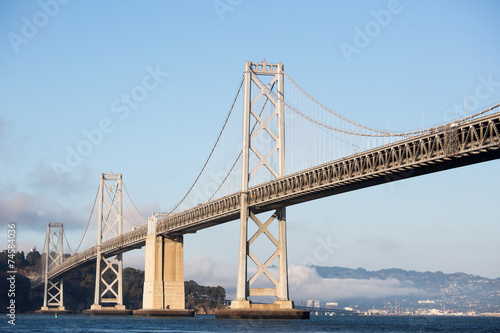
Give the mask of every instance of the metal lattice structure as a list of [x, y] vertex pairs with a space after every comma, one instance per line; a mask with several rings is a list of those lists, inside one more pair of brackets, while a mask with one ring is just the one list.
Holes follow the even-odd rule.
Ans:
[[54, 281], [48, 278], [48, 272], [55, 269], [63, 263], [63, 223], [55, 222], [49, 222], [47, 225], [46, 244], [45, 253], [45, 269], [44, 298], [42, 310], [46, 310], [55, 308], [59, 310], [64, 310], [63, 301], [63, 279]]
[[[244, 96], [243, 137], [240, 212], [240, 245], [236, 301], [231, 306], [236, 307], [248, 307], [247, 300], [248, 296], [275, 296], [280, 301], [289, 301], [286, 247], [286, 207], [278, 207], [265, 223], [261, 222], [248, 205], [248, 190], [251, 177], [264, 168], [277, 180], [285, 175], [285, 130], [283, 64], [267, 64], [264, 59], [262, 63], [246, 62], [244, 76]], [[252, 250], [252, 244], [261, 236], [265, 236], [270, 240], [275, 249], [269, 258], [264, 261], [259, 259]], [[264, 276], [275, 286], [271, 288], [250, 288], [259, 276]], [[267, 152], [262, 145], [254, 144], [257, 138], [264, 130], [271, 139], [271, 143]], [[249, 280], [247, 276], [247, 261], [249, 257], [258, 268], [255, 273]], [[269, 265], [278, 257], [278, 278], [276, 279], [269, 270]], [[279, 233], [277, 240], [268, 228], [275, 220], [279, 226]], [[248, 235], [248, 223], [249, 219], [255, 223], [258, 229], [249, 239]], [[256, 156], [258, 161], [256, 165], [250, 171], [250, 151]], [[271, 103], [269, 112], [263, 118], [260, 109], [264, 110], [268, 101]], [[265, 86], [258, 76], [271, 76], [269, 83]], [[277, 83], [277, 96], [275, 97], [271, 94], [272, 88]], [[255, 130], [251, 133], [251, 122], [255, 122]], [[252, 95], [252, 86], [257, 87], [257, 93]], [[265, 99], [264, 104], [260, 99]]]
[[91, 309], [101, 309], [103, 303], [108, 303], [115, 304], [115, 308], [123, 308], [122, 275], [123, 269], [122, 254], [110, 255], [102, 252], [102, 242], [106, 239], [120, 239], [122, 235], [123, 216], [122, 213], [122, 175], [110, 173], [108, 174], [101, 173], [100, 179], [99, 196], [98, 231], [98, 235], [96, 249], [96, 278], [94, 303]]

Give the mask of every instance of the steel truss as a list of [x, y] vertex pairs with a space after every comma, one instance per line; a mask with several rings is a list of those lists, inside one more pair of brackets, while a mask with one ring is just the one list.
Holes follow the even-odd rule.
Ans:
[[48, 272], [53, 269], [62, 264], [63, 260], [63, 223], [53, 222], [49, 222], [47, 225], [46, 244], [45, 255], [45, 273], [44, 296], [44, 300], [42, 310], [45, 310], [56, 307], [60, 310], [64, 310], [63, 301], [63, 279], [56, 281], [49, 280], [48, 276]]
[[[260, 169], [265, 167], [272, 177], [278, 179], [285, 176], [285, 130], [283, 64], [267, 64], [264, 59], [262, 63], [246, 62], [244, 77], [244, 101], [242, 171], [242, 178], [240, 220], [240, 245], [238, 277], [235, 307], [249, 307], [248, 296], [275, 296], [280, 301], [289, 301], [286, 247], [286, 207], [279, 207], [266, 222], [262, 223], [248, 206], [248, 190], [250, 178], [256, 174]], [[274, 244], [275, 250], [267, 260], [263, 261], [259, 260], [252, 250], [252, 244], [263, 234]], [[263, 130], [272, 138], [271, 147], [267, 153], [254, 141]], [[251, 288], [252, 284], [263, 274], [272, 284], [274, 288]], [[257, 267], [257, 271], [251, 278], [247, 280], [247, 258], [251, 259]], [[267, 267], [278, 257], [278, 280], [273, 276]], [[257, 232], [249, 239], [248, 234], [248, 218], [255, 223], [258, 228]], [[261, 117], [262, 113], [257, 107], [263, 105], [262, 111], [266, 105], [270, 101], [271, 114], [265, 119]], [[277, 240], [268, 228], [275, 220], [279, 225], [279, 235]], [[250, 150], [257, 157], [258, 163], [253, 169], [249, 171]], [[265, 86], [257, 76], [271, 76], [269, 83]], [[256, 96], [252, 99], [252, 82], [258, 90]], [[272, 87], [277, 84], [277, 98], [271, 93]], [[277, 165], [270, 162], [271, 158], [277, 153]], [[276, 116], [276, 132], [270, 126]], [[252, 134], [250, 128], [253, 118], [255, 122], [255, 127]], [[264, 102], [259, 99], [266, 98]]]
[[123, 269], [122, 254], [108, 255], [102, 252], [102, 246], [104, 238], [111, 239], [121, 239], [122, 235], [122, 175], [113, 173], [105, 174], [101, 173], [100, 179], [98, 227], [98, 235], [96, 249], [96, 278], [94, 303], [90, 309], [100, 309], [104, 303], [110, 303], [115, 304], [115, 308], [124, 308], [123, 301], [123, 294], [122, 290], [123, 286], [122, 275]]

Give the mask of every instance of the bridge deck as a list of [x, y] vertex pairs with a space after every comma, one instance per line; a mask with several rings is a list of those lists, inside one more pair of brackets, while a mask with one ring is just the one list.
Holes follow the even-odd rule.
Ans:
[[[493, 114], [462, 123], [452, 123], [431, 129], [428, 133], [406, 139], [299, 172], [250, 188], [248, 202], [250, 209], [256, 213], [273, 210], [279, 207], [292, 205], [367, 187], [431, 173], [500, 158], [500, 113]], [[239, 218], [241, 194], [236, 193], [217, 200], [212, 201], [183, 212], [163, 218], [158, 222], [157, 232], [164, 235], [193, 233], [199, 230]], [[144, 246], [147, 232], [147, 225], [103, 243], [100, 249], [105, 257]], [[56, 278], [70, 270], [95, 260], [97, 248], [93, 247], [68, 259], [62, 264], [49, 272], [48, 279]], [[43, 283], [43, 278], [31, 283], [35, 289]]]

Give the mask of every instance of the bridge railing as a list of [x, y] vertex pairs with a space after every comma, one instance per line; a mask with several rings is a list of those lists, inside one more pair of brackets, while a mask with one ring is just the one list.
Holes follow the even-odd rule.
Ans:
[[299, 172], [249, 189], [249, 205], [261, 205], [267, 202], [276, 201], [288, 196], [296, 195], [302, 192], [313, 192], [324, 186], [329, 186], [350, 182], [384, 172], [403, 168], [433, 160], [446, 159], [471, 152], [480, 153], [475, 150], [497, 149], [500, 142], [499, 132], [500, 122], [499, 114], [486, 116], [460, 124], [454, 123], [431, 129], [429, 133], [410, 138], [348, 157]]
[[241, 203], [241, 193], [237, 193], [232, 195], [226, 196], [221, 198], [198, 206], [183, 212], [170, 216], [161, 219], [157, 226], [157, 232], [162, 233], [173, 232], [180, 228], [184, 227], [188, 224], [192, 224], [203, 223], [211, 219], [215, 216], [220, 216], [227, 215], [239, 210]]
[[106, 253], [111, 252], [117, 249], [137, 242], [142, 240], [146, 238], [147, 232], [147, 224], [146, 226], [142, 226], [136, 229], [122, 235], [109, 240], [101, 244], [101, 252], [105, 254]]
[[[249, 206], [258, 206], [267, 209], [273, 205], [283, 205], [292, 198], [294, 203], [310, 200], [310, 196], [324, 196], [342, 192], [344, 185], [362, 187], [359, 183], [367, 180], [378, 179], [374, 184], [396, 180], [392, 175], [414, 169], [447, 162], [453, 159], [463, 161], [465, 156], [473, 156], [490, 151], [497, 151], [480, 161], [497, 158], [500, 147], [500, 112], [464, 122], [458, 122], [434, 128], [423, 134], [387, 145], [286, 176], [276, 180], [250, 188], [248, 198]], [[209, 225], [228, 221], [237, 218], [240, 207], [241, 193], [236, 193], [198, 206], [183, 212], [160, 219], [158, 223], [156, 232], [165, 234], [177, 232], [183, 233], [198, 230]], [[118, 237], [104, 242], [101, 246], [102, 253], [108, 253], [145, 242], [148, 226], [144, 226]], [[69, 258], [49, 272], [49, 278], [96, 256], [96, 246]], [[441, 170], [456, 166], [441, 167]], [[468, 164], [461, 161], [459, 166]]]
[[[143, 242], [147, 233], [147, 226], [142, 226], [123, 235], [109, 240], [105, 242], [101, 245], [101, 252], [104, 254], [114, 251], [123, 247], [129, 246], [132, 244]], [[97, 254], [97, 246], [94, 246], [80, 253], [75, 254], [65, 259], [62, 264], [56, 266], [48, 272], [48, 277], [49, 279], [54, 276], [71, 268], [72, 266], [76, 266], [82, 263], [95, 259]], [[31, 284], [33, 288], [37, 287], [44, 282], [45, 277], [44, 275], [36, 279], [32, 280]]]

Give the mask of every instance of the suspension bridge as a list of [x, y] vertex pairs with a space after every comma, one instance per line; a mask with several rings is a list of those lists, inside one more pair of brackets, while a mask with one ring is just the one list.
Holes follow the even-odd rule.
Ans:
[[[123, 303], [122, 280], [122, 254], [145, 246], [145, 272], [143, 309], [134, 311], [138, 315], [192, 315], [192, 311], [185, 310], [183, 270], [183, 235], [231, 221], [239, 220], [240, 226], [236, 299], [231, 302], [231, 308], [216, 313], [217, 318], [308, 318], [308, 311], [295, 309], [288, 290], [286, 227], [286, 207], [320, 198], [381, 184], [500, 158], [500, 104], [492, 106], [462, 119], [417, 131], [393, 132], [376, 129], [350, 120], [316, 101], [287, 75], [282, 63], [272, 64], [264, 60], [260, 63], [246, 62], [243, 77], [223, 126], [205, 163], [189, 190], [170, 212], [156, 213], [146, 219], [136, 209], [124, 186], [121, 174], [101, 174], [91, 219], [97, 203], [97, 244], [79, 253], [77, 248], [70, 257], [63, 257], [63, 223], [48, 223], [44, 253], [44, 267], [41, 275], [32, 281], [32, 288], [44, 288], [43, 311], [63, 310], [63, 274], [81, 266], [96, 263], [96, 277], [94, 303], [87, 312], [93, 314], [127, 312]], [[259, 236], [265, 239], [274, 248], [269, 258], [256, 256]], [[126, 198], [137, 219], [131, 231], [123, 227], [131, 220], [122, 208]], [[276, 299], [272, 304], [251, 303], [255, 299], [264, 296]], [[271, 225], [276, 225], [277, 234], [272, 232]]]

